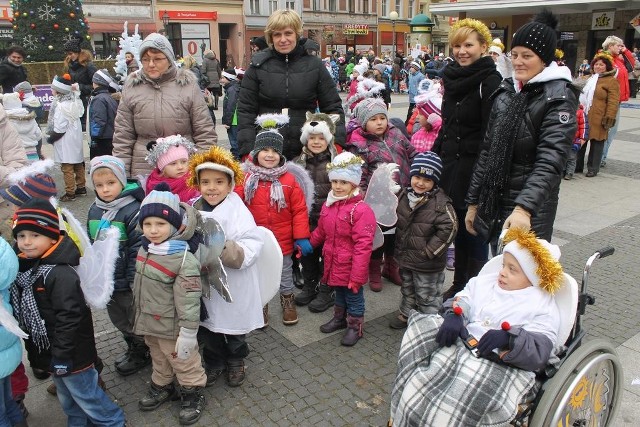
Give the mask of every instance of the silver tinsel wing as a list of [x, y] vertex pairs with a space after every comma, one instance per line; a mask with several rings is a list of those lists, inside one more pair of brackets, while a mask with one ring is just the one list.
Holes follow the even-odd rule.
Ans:
[[393, 227], [397, 221], [397, 214], [398, 198], [391, 187], [398, 186], [392, 178], [392, 174], [397, 170], [397, 165], [393, 164], [381, 164], [373, 173], [370, 180], [364, 200], [372, 209], [375, 215], [377, 223], [386, 227]]
[[89, 306], [95, 309], [104, 309], [110, 300], [114, 289], [114, 272], [119, 250], [120, 231], [115, 227], [112, 227], [100, 233], [101, 240], [96, 240], [93, 244], [86, 248], [77, 269], [85, 299]]
[[215, 289], [225, 301], [231, 303], [233, 300], [227, 284], [227, 277], [226, 272], [222, 264], [220, 257], [225, 245], [226, 240], [224, 231], [218, 222], [212, 218], [203, 217], [200, 229], [203, 235], [203, 244], [200, 245], [197, 252], [199, 260], [201, 264], [201, 276], [203, 292], [203, 297], [210, 298], [210, 288]]
[[6, 330], [20, 338], [24, 339], [28, 338], [28, 334], [27, 334], [19, 327], [18, 323], [13, 315], [5, 308], [2, 295], [0, 293], [0, 325], [6, 329]]

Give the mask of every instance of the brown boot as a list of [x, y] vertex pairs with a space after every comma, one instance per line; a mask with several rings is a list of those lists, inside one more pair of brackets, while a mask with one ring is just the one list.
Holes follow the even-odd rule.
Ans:
[[340, 343], [344, 346], [352, 346], [356, 344], [363, 334], [363, 316], [358, 317], [350, 315], [347, 315], [347, 320], [348, 328], [343, 337]]
[[320, 326], [321, 332], [326, 333], [331, 333], [336, 331], [347, 327], [346, 314], [346, 308], [338, 305], [334, 305], [334, 315], [330, 321]]
[[382, 259], [370, 259], [369, 270], [369, 284], [371, 291], [376, 292], [380, 292], [382, 289], [381, 269]]
[[259, 329], [263, 329], [263, 330], [267, 328], [269, 324], [269, 317], [268, 304], [264, 306], [263, 305], [262, 313], [263, 311], [263, 316], [264, 326], [261, 328]]
[[280, 294], [280, 300], [283, 311], [283, 324], [288, 325], [295, 325], [298, 321], [298, 317], [293, 293], [288, 295]]
[[394, 257], [388, 257], [389, 265], [389, 275], [388, 277], [391, 282], [398, 286], [402, 286], [402, 278], [400, 274], [400, 269]]

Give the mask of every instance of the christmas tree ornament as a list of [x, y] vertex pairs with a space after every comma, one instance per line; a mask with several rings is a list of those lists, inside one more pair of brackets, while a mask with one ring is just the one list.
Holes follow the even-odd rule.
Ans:
[[55, 30], [59, 29], [59, 24], [55, 23], [53, 26], [53, 27]]
[[75, 18], [76, 15], [74, 15], [76, 14], [72, 12], [68, 15], [72, 18]]
[[49, 45], [48, 48], [49, 50], [53, 50], [53, 46], [51, 45]]
[[35, 29], [36, 28], [36, 24], [32, 23], [31, 22], [30, 27], [31, 29]]
[[69, 32], [70, 28], [69, 30], [69, 27], [65, 27], [64, 31], [65, 29], [65, 32]]

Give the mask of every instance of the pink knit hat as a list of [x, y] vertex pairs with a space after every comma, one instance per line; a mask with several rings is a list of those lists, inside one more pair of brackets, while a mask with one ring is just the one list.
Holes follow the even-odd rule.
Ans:
[[182, 159], [189, 160], [189, 152], [187, 148], [183, 145], [171, 145], [165, 153], [158, 157], [157, 164], [158, 169], [162, 172], [165, 166], [177, 160]]

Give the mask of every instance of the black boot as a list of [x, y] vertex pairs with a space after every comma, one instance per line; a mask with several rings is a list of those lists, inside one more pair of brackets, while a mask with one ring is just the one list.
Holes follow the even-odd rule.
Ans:
[[362, 330], [363, 322], [363, 316], [358, 317], [350, 315], [347, 315], [347, 320], [348, 328], [343, 337], [340, 343], [344, 346], [352, 346], [356, 344], [363, 334]]
[[139, 400], [139, 409], [142, 411], [151, 411], [159, 407], [163, 403], [170, 400], [178, 400], [179, 395], [173, 383], [163, 386], [156, 385], [155, 383], [151, 382], [149, 391], [144, 397]]
[[129, 358], [116, 366], [116, 371], [123, 376], [128, 376], [136, 373], [151, 363], [151, 359], [147, 345], [142, 340], [132, 339], [131, 350], [129, 354]]
[[116, 367], [126, 361], [131, 357], [132, 345], [133, 341], [131, 337], [125, 336], [124, 339], [127, 346], [127, 350], [122, 354], [116, 358], [114, 364]]
[[191, 425], [196, 423], [200, 418], [206, 402], [205, 397], [202, 391], [202, 387], [181, 387], [182, 407], [179, 414], [179, 421], [180, 425]]
[[333, 306], [335, 301], [335, 294], [328, 285], [321, 283], [319, 285], [319, 291], [317, 297], [310, 302], [308, 306], [310, 311], [316, 313], [323, 312]]
[[303, 287], [301, 292], [296, 295], [294, 299], [296, 305], [301, 306], [306, 305], [310, 303], [315, 299], [318, 294], [318, 284], [310, 281], [306, 281]]
[[302, 272], [300, 268], [301, 266], [299, 260], [295, 259], [293, 263], [293, 267], [292, 269], [294, 286], [299, 289], [303, 289], [304, 285], [304, 278]]
[[346, 308], [338, 305], [334, 305], [334, 315], [330, 321], [320, 326], [321, 332], [326, 333], [330, 333], [334, 332], [338, 330], [347, 328], [346, 313]]

